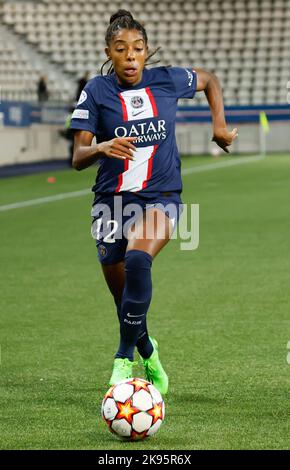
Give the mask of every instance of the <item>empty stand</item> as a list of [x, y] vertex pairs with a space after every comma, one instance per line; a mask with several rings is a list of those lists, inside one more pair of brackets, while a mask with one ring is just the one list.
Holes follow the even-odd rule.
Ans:
[[[214, 72], [219, 76], [222, 82], [226, 104], [286, 103], [286, 84], [290, 77], [290, 0], [236, 0], [232, 1], [208, 0], [202, 2], [161, 0], [120, 1], [115, 0], [45, 0], [41, 2], [4, 2], [0, 12], [4, 24], [50, 61], [52, 70], [57, 66], [71, 79], [75, 80], [87, 70], [93, 75], [98, 74], [102, 65], [106, 58], [104, 51], [104, 38], [110, 15], [119, 8], [129, 9], [139, 21], [143, 22], [147, 30], [149, 38], [149, 45], [153, 48], [159, 45], [163, 47], [157, 56], [163, 64], [192, 67], [202, 67]], [[29, 70], [29, 64], [22, 62], [16, 51], [9, 51], [8, 46], [2, 45], [0, 49], [1, 59], [1, 83], [8, 78], [12, 96], [22, 99], [28, 96], [33, 100], [33, 92], [30, 85], [36, 78], [39, 71]], [[74, 90], [63, 89], [62, 84], [51, 81], [50, 85], [54, 93], [62, 91], [67, 100], [73, 94]], [[197, 103], [206, 103], [204, 94], [197, 94]], [[19, 80], [19, 70], [24, 72]]]

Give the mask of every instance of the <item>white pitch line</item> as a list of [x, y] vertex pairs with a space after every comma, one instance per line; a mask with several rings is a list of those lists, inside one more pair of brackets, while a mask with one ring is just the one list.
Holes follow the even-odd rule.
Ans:
[[[56, 195], [39, 198], [0, 206], [0, 212], [10, 211], [9, 210], [43, 204], [56, 201], [61, 200], [87, 195], [91, 193], [90, 189], [81, 190], [72, 192], [62, 193]], [[254, 162], [259, 161], [264, 159], [266, 157], [260, 156], [255, 156], [251, 157], [244, 157], [232, 159], [224, 162], [202, 165], [197, 166], [184, 169], [181, 172], [183, 176], [185, 175], [207, 171], [228, 167], [236, 165]]]
[[55, 201], [67, 199], [85, 195], [88, 195], [92, 191], [88, 189], [77, 191], [72, 192], [62, 193], [52, 196], [45, 197], [36, 199], [28, 200], [16, 203], [5, 205], [0, 206], [0, 212], [8, 211], [8, 210], [38, 205]]

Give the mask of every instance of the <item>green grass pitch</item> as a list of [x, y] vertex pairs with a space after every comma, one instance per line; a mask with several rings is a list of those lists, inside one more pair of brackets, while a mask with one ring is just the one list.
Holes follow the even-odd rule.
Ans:
[[[290, 156], [274, 155], [251, 163], [189, 174], [183, 177], [183, 200], [200, 204], [200, 247], [195, 251], [180, 251], [180, 240], [172, 240], [153, 262], [153, 299], [148, 317], [150, 332], [159, 340], [161, 357], [170, 379], [170, 391], [166, 402], [166, 419], [156, 437], [137, 443], [121, 442], [108, 431], [100, 416], [101, 403], [111, 371], [113, 356], [118, 343], [118, 327], [113, 302], [103, 279], [90, 232], [90, 195], [0, 212], [1, 240], [0, 252], [1, 266], [0, 276], [1, 284], [0, 310], [1, 314], [1, 389], [0, 393], [1, 421], [0, 448], [8, 449], [289, 449], [289, 411], [290, 365], [286, 364], [287, 344], [290, 339], [290, 256], [290, 220], [289, 213], [290, 179]], [[0, 205], [88, 188], [93, 184], [95, 168], [83, 172], [65, 171], [55, 173], [56, 184], [48, 184], [46, 174], [0, 180]], [[215, 163], [238, 157], [232, 156], [216, 159], [209, 157], [189, 157], [183, 160], [183, 168]], [[142, 376], [142, 369], [138, 366], [135, 375]]]

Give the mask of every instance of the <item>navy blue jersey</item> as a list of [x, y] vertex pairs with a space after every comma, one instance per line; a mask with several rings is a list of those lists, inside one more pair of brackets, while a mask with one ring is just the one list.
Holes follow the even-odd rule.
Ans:
[[90, 131], [95, 135], [98, 143], [110, 140], [116, 137], [135, 137], [134, 145], [138, 149], [134, 153], [135, 161], [114, 159], [105, 157], [99, 159], [99, 167], [93, 191], [100, 193], [118, 193], [124, 191], [136, 192], [146, 196], [159, 192], [170, 191], [181, 192], [182, 186], [180, 169], [181, 165], [175, 137], [175, 124], [178, 98], [193, 98], [196, 90], [196, 73], [191, 69], [175, 67], [156, 67], [143, 70], [141, 82], [135, 86], [123, 86], [118, 83], [116, 75], [97, 76], [88, 82], [83, 91], [72, 117], [71, 124], [71, 129]]

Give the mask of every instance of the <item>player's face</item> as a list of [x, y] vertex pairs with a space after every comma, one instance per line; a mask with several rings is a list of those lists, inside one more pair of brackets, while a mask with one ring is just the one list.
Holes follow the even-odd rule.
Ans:
[[107, 56], [111, 58], [115, 72], [121, 84], [130, 85], [136, 85], [142, 80], [142, 73], [148, 53], [148, 48], [141, 33], [137, 30], [123, 29], [115, 35], [111, 41], [108, 48], [105, 49]]

